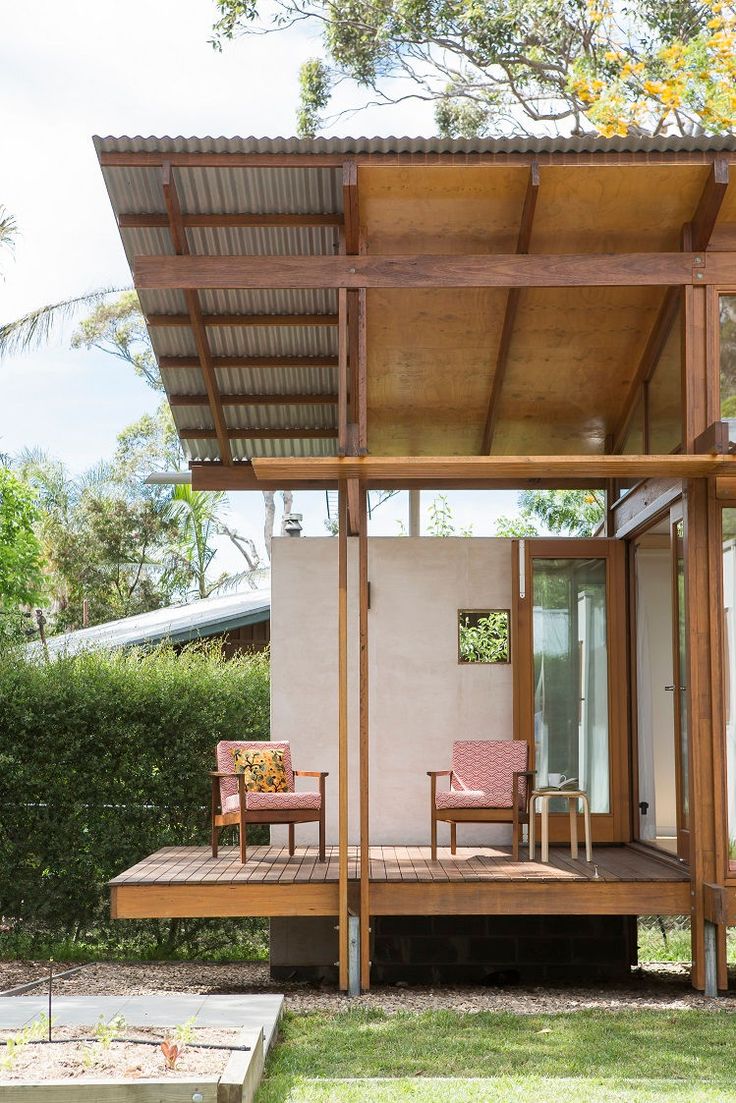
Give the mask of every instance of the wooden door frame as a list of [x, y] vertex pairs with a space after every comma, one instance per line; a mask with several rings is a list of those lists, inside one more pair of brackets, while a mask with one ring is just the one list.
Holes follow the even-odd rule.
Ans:
[[[670, 511], [669, 527], [672, 579], [672, 641], [674, 700], [674, 737], [676, 806], [677, 857], [689, 866], [690, 856], [692, 801], [688, 790], [688, 827], [683, 827], [682, 715], [683, 690], [681, 684], [680, 623], [681, 603], [679, 589], [678, 542], [681, 547], [684, 579], [686, 572], [685, 556], [686, 550], [684, 503], [674, 503]], [[687, 594], [683, 593], [685, 607], [682, 611], [685, 618], [685, 669], [688, 669], [688, 653]], [[689, 715], [691, 703], [688, 697], [688, 722], [685, 733], [688, 752], [688, 786], [689, 790], [691, 748]], [[683, 526], [682, 537], [677, 534], [678, 524]], [[686, 684], [685, 693], [689, 692]]]
[[[623, 843], [631, 841], [631, 799], [627, 696], [628, 671], [627, 650], [625, 545], [615, 538], [534, 538], [513, 541], [512, 558], [513, 597], [512, 628], [516, 642], [513, 659], [514, 736], [529, 743], [531, 769], [534, 763], [534, 699], [532, 581], [532, 562], [533, 558], [564, 559], [602, 558], [606, 564], [606, 601], [609, 761], [609, 812], [592, 814], [593, 840], [598, 843]], [[566, 812], [550, 814], [550, 837], [552, 841], [567, 841], [569, 834], [569, 818]]]
[[677, 840], [678, 854], [672, 855], [651, 841], [640, 837], [639, 807], [639, 726], [638, 719], [637, 622], [638, 614], [636, 564], [636, 541], [647, 533], [656, 525], [666, 520], [668, 525], [667, 533], [661, 533], [670, 557], [671, 585], [671, 641], [674, 691], [673, 710], [673, 746], [675, 753], [676, 815], [680, 816], [681, 789], [679, 707], [679, 669], [677, 607], [676, 551], [673, 545], [673, 527], [684, 518], [684, 499], [680, 496], [626, 538], [629, 598], [628, 602], [629, 616], [629, 659], [632, 800], [631, 805], [631, 834], [637, 845], [646, 846], [659, 856], [681, 861], [685, 865], [689, 865], [689, 851], [684, 857], [680, 852], [679, 827]]

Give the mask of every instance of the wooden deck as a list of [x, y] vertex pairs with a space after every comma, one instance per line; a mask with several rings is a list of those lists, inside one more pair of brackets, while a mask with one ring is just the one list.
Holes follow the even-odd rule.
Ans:
[[[448, 849], [440, 849], [437, 862], [431, 862], [429, 848], [388, 846], [370, 848], [370, 914], [684, 914], [690, 910], [690, 875], [674, 863], [633, 847], [595, 847], [592, 864], [570, 858], [569, 848], [551, 848], [549, 864], [528, 860], [512, 861], [508, 848], [460, 848], [454, 858]], [[246, 865], [240, 865], [236, 847], [223, 847], [215, 860], [206, 847], [164, 847], [111, 881], [111, 911], [113, 918], [152, 918], [230, 916], [336, 915], [338, 910], [338, 847], [327, 847], [327, 862], [319, 863], [316, 848], [299, 848], [291, 858], [286, 849], [264, 846], [252, 848]], [[358, 847], [349, 848], [350, 902], [358, 910]]]

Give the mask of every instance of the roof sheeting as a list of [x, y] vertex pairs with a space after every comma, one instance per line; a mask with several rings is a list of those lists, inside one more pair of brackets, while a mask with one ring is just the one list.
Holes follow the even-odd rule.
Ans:
[[[418, 138], [96, 137], [94, 142], [116, 216], [166, 216], [161, 165], [169, 156], [192, 256], [333, 256], [341, 247], [340, 225], [191, 226], [185, 221], [193, 216], [324, 215], [343, 218], [343, 161], [358, 156], [361, 251], [383, 255], [505, 253], [514, 251], [530, 160], [541, 156], [544, 167], [529, 252], [598, 254], [678, 250], [683, 225], [693, 218], [714, 155], [736, 151], [736, 135], [603, 138], [592, 134], [578, 137]], [[616, 427], [657, 310], [659, 289], [531, 288], [524, 291], [498, 407], [493, 451], [521, 454], [538, 450], [600, 452]], [[366, 292], [368, 447], [378, 454], [475, 454], [481, 445], [503, 322], [505, 290], [393, 288]], [[337, 389], [337, 293], [332, 290], [220, 290], [196, 291], [221, 395], [335, 396]], [[223, 408], [233, 458], [330, 456], [337, 452], [336, 404], [244, 402]], [[149, 331], [169, 397], [203, 396], [206, 389], [191, 325], [152, 325]], [[189, 460], [220, 460], [210, 404], [173, 404], [173, 416]], [[120, 230], [128, 259], [174, 253], [168, 226], [124, 226]], [[140, 290], [145, 315], [187, 315], [187, 301], [180, 289]], [[221, 324], [223, 315], [325, 315], [325, 325]], [[545, 441], [538, 440], [538, 411], [543, 405], [551, 421]], [[736, 182], [724, 206], [724, 221], [735, 222]], [[465, 155], [496, 157], [493, 169], [463, 160]], [[563, 165], [543, 160], [545, 153], [570, 155]], [[455, 154], [448, 168], [430, 158]], [[632, 164], [646, 167], [646, 179], [628, 169]], [[126, 154], [144, 155], [139, 163], [126, 162]]]
[[[72, 654], [100, 648], [112, 650], [125, 647], [156, 643], [166, 640], [173, 643], [182, 643], [218, 634], [247, 625], [270, 619], [271, 592], [269, 587], [254, 591], [206, 598], [183, 605], [172, 606], [48, 638], [49, 655]], [[35, 642], [28, 647], [29, 653], [41, 655], [41, 643]]]

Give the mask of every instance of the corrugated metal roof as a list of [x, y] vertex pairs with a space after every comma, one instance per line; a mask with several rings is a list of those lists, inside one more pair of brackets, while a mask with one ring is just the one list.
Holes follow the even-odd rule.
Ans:
[[[269, 619], [271, 599], [270, 588], [212, 597], [177, 606], [173, 606], [48, 638], [49, 654], [75, 654], [85, 650], [119, 648], [154, 643], [164, 640], [179, 643], [206, 637], [247, 625]], [[30, 654], [41, 654], [41, 643], [35, 642], [27, 646]]]
[[[636, 136], [608, 139], [594, 134], [574, 137], [527, 137], [453, 139], [409, 137], [293, 138], [148, 136], [94, 137], [97, 154], [137, 152], [160, 154], [321, 154], [342, 157], [354, 154], [484, 154], [712, 152], [736, 150], [736, 135], [710, 137]], [[328, 167], [289, 167], [175, 166], [174, 173], [183, 214], [342, 213], [342, 178], [340, 162]], [[333, 255], [340, 241], [337, 226], [312, 227], [186, 228], [188, 246], [194, 255]], [[336, 327], [209, 327], [207, 334], [213, 357], [317, 358], [337, 355]], [[198, 292], [203, 314], [336, 314], [337, 298], [335, 291], [296, 290], [212, 290]], [[258, 368], [231, 366], [215, 369], [220, 389], [227, 394], [273, 393], [284, 394], [336, 393], [338, 369], [307, 364], [300, 366]], [[103, 166], [102, 170], [115, 214], [166, 214], [160, 166]], [[227, 407], [226, 414], [230, 428], [334, 428], [336, 417], [335, 407], [286, 406]], [[334, 455], [336, 439], [277, 439], [232, 440], [233, 457]], [[129, 263], [138, 255], [172, 254], [173, 248], [168, 228], [122, 228], [121, 234]], [[196, 347], [191, 327], [153, 327], [149, 330], [157, 357], [195, 357]], [[144, 314], [187, 314], [186, 303], [181, 290], [143, 290], [140, 295]], [[164, 368], [162, 374], [168, 395], [203, 394], [205, 387], [199, 368]], [[214, 429], [208, 406], [176, 406], [173, 413], [178, 428]], [[217, 460], [220, 454], [214, 434], [211, 439], [182, 441], [185, 453], [192, 460]]]
[[304, 154], [425, 153], [530, 153], [553, 152], [691, 152], [736, 151], [736, 135], [690, 136], [659, 135], [655, 137], [632, 134], [623, 137], [605, 138], [596, 133], [570, 137], [537, 137], [522, 135], [499, 138], [458, 138], [394, 136], [378, 137], [327, 137], [308, 139], [289, 137], [263, 137], [105, 136], [94, 136], [96, 152], [223, 153], [263, 154], [294, 153]]

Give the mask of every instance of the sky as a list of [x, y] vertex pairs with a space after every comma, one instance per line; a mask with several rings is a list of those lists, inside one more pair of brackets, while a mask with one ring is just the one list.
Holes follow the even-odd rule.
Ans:
[[[3, 148], [0, 160], [0, 204], [14, 215], [20, 230], [14, 256], [2, 258], [0, 272], [0, 324], [41, 305], [100, 287], [129, 285], [131, 279], [92, 143], [92, 134], [293, 135], [299, 64], [320, 51], [316, 34], [301, 28], [279, 36], [240, 39], [217, 54], [208, 43], [216, 6], [209, 0], [42, 0], [32, 7], [0, 0], [3, 32], [0, 42], [0, 115], [3, 125]], [[78, 473], [112, 455], [118, 431], [157, 405], [157, 397], [125, 364], [97, 351], [71, 350], [72, 323], [43, 350], [1, 361], [0, 452], [12, 454], [25, 447], [40, 447]], [[340, 121], [327, 134], [430, 134], [435, 131], [429, 105], [408, 103], [388, 109], [374, 108]], [[475, 535], [492, 535], [496, 516], [514, 511], [514, 492], [455, 492], [449, 496], [458, 529], [472, 525]], [[235, 526], [257, 538], [262, 528], [261, 495], [243, 493], [229, 496]], [[395, 535], [407, 520], [407, 496], [401, 493], [374, 513], [371, 535]], [[300, 491], [293, 508], [303, 514], [305, 535], [324, 535], [325, 495]], [[224, 545], [217, 557], [222, 569], [235, 569], [232, 552]], [[426, 524], [433, 494], [423, 493], [422, 525]], [[359, 102], [348, 89], [341, 93], [340, 106], [349, 107]]]

